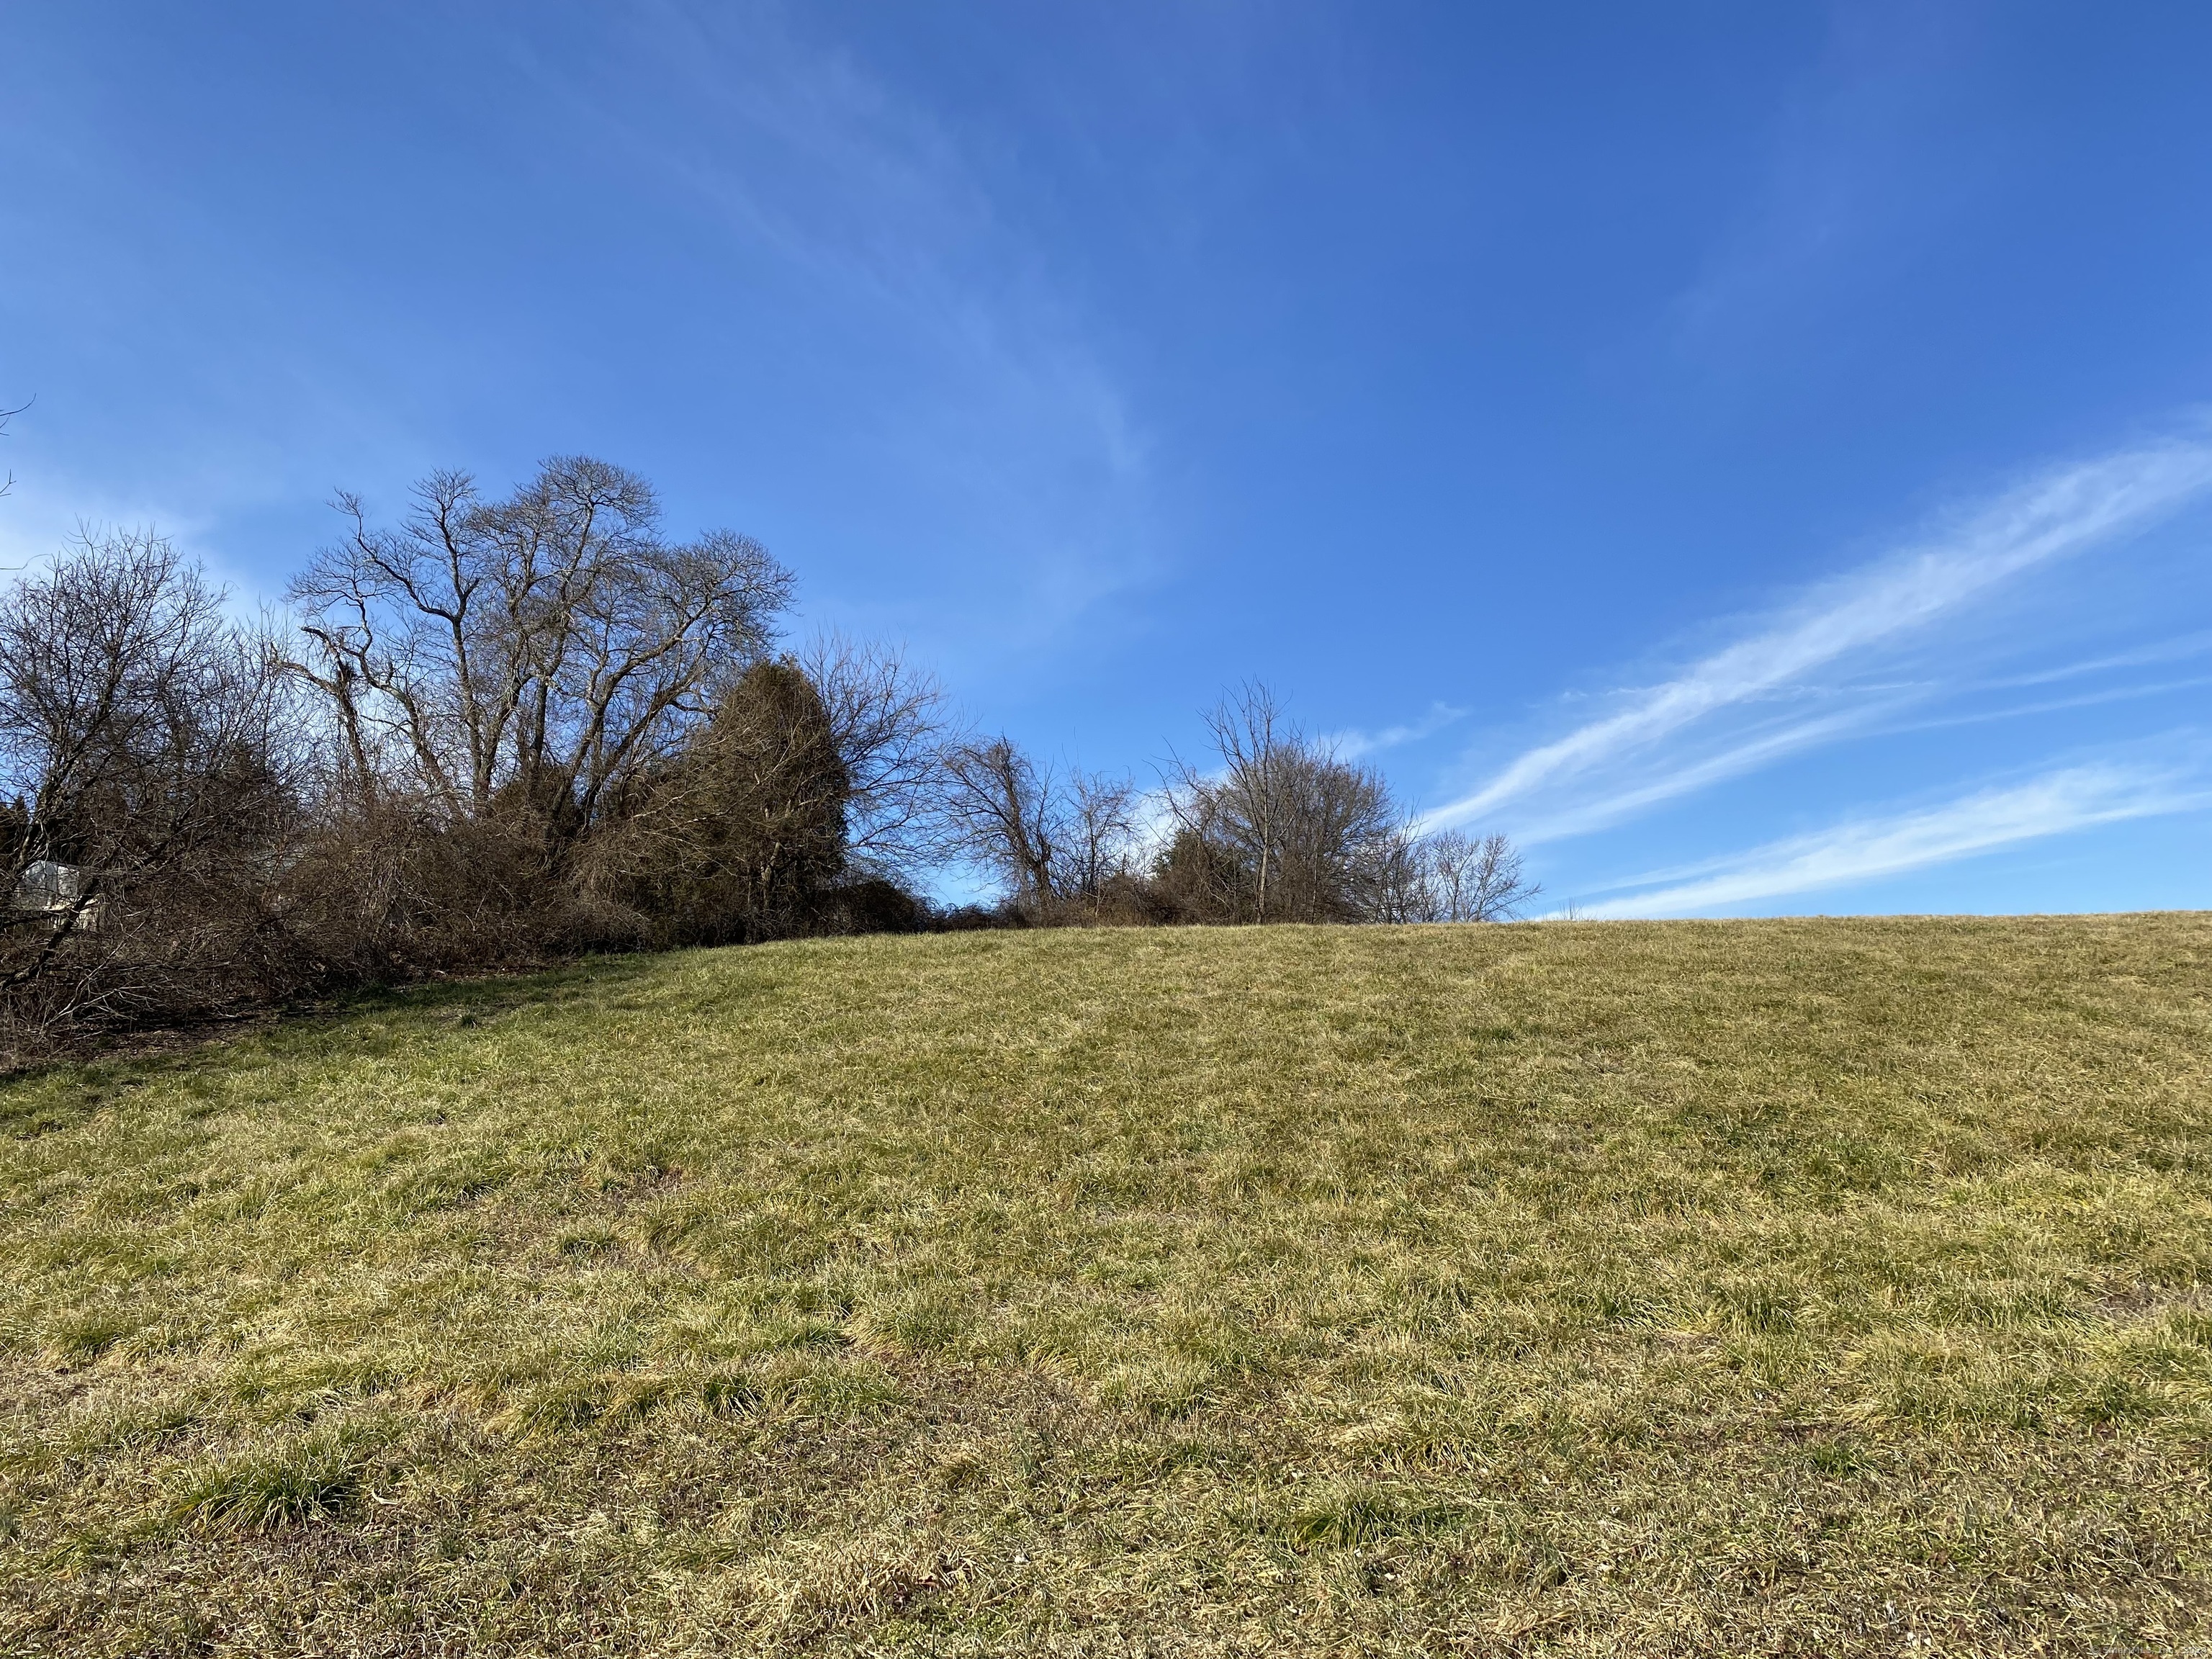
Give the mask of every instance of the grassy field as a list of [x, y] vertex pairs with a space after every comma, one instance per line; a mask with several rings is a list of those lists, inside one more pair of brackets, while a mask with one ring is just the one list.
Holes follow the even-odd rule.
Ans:
[[178, 1056], [58, 1069], [0, 1084], [0, 1651], [13, 1653], [2060, 1653], [2179, 1654], [2212, 1640], [2212, 916], [1060, 933], [820, 942], [600, 963], [540, 979], [412, 992]]

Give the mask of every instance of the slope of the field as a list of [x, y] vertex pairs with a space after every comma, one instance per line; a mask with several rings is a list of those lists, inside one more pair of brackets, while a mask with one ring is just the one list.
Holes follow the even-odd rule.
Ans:
[[1426, 1652], [2172, 1652], [2200, 1639], [2212, 1604], [2212, 917], [1055, 933], [810, 943], [600, 964], [539, 980], [417, 992], [178, 1057], [58, 1070], [0, 1085], [0, 1650], [13, 1653]]

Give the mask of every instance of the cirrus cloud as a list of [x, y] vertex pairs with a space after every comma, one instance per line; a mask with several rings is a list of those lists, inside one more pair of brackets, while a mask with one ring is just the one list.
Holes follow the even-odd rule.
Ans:
[[[2212, 445], [2200, 439], [2154, 442], [2047, 470], [1978, 507], [1954, 514], [1908, 545], [1818, 588], [1752, 635], [1702, 659], [1665, 682], [1626, 695], [1619, 708], [1518, 755], [1475, 790], [1424, 814], [1425, 823], [1441, 828], [1511, 811], [1529, 820], [1524, 840], [1580, 833], [1782, 756], [1856, 731], [1913, 695], [1893, 687], [1869, 689], [1848, 708], [1807, 719], [1741, 727], [1747, 708], [1820, 693], [1812, 678], [1925, 629], [2019, 574], [2141, 531], [2212, 487]], [[1732, 712], [1738, 726], [1715, 732]]]

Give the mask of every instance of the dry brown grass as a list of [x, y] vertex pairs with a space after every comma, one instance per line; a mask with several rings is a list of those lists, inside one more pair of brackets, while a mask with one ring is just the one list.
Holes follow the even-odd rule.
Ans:
[[1042, 933], [817, 942], [605, 963], [544, 979], [416, 992], [196, 1053], [53, 1070], [0, 1088], [0, 1644], [7, 1653], [2177, 1653], [2203, 1636], [2212, 1515], [2212, 918]]

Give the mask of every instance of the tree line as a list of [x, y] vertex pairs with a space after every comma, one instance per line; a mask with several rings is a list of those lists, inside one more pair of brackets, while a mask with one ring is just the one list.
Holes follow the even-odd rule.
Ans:
[[1006, 738], [951, 742], [942, 753], [943, 811], [958, 848], [1000, 875], [1004, 915], [1019, 923], [1386, 923], [1493, 921], [1514, 915], [1538, 890], [1504, 836], [1472, 837], [1453, 829], [1425, 833], [1396, 805], [1381, 774], [1300, 731], [1266, 686], [1252, 684], [1229, 696], [1202, 717], [1210, 744], [1202, 761], [1171, 760], [1158, 789], [1146, 791], [1128, 777], [1047, 768]]
[[[1504, 839], [1419, 834], [1375, 773], [1298, 731], [1264, 687], [1245, 687], [1209, 715], [1210, 757], [1172, 763], [1158, 785], [1046, 765], [1008, 741], [962, 730], [936, 683], [892, 651], [833, 636], [798, 651], [779, 647], [795, 579], [756, 541], [726, 531], [674, 539], [644, 478], [591, 458], [556, 458], [502, 498], [458, 471], [424, 479], [398, 522], [380, 526], [356, 496], [338, 498], [346, 528], [289, 585], [287, 616], [239, 620], [200, 570], [151, 532], [89, 535], [0, 595], [0, 830], [16, 881], [0, 921], [0, 1040], [16, 1054], [106, 1031], [240, 1012], [342, 987], [528, 965], [580, 953], [952, 926], [1194, 922], [1486, 921], [1510, 915], [1534, 891]], [[934, 872], [954, 861], [988, 868], [1000, 883], [995, 904], [941, 912], [924, 896]]]

